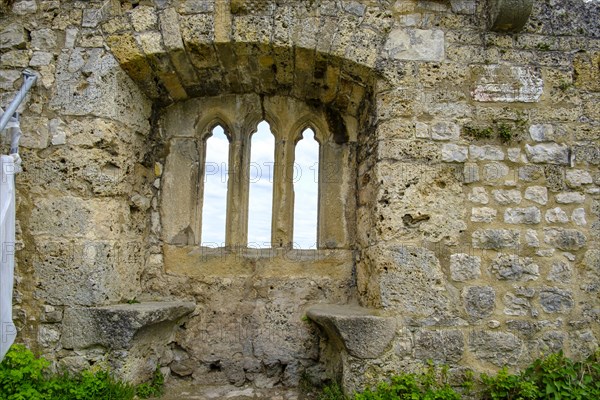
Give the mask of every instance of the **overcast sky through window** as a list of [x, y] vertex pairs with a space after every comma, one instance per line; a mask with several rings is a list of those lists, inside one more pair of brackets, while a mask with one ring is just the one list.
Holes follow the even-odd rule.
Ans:
[[[254, 248], [270, 248], [272, 208], [274, 157], [275, 141], [268, 123], [263, 121], [258, 126], [257, 132], [253, 135], [251, 145], [251, 161], [249, 173], [250, 184], [248, 246]], [[319, 146], [314, 137], [314, 131], [306, 129], [296, 147], [294, 174], [293, 178], [295, 194], [294, 225], [294, 248], [316, 249], [318, 194], [318, 162]], [[221, 127], [215, 127], [213, 134], [207, 141], [205, 178], [204, 176], [204, 198], [202, 214], [202, 245], [212, 247], [224, 246], [226, 217], [228, 154], [229, 142]]]

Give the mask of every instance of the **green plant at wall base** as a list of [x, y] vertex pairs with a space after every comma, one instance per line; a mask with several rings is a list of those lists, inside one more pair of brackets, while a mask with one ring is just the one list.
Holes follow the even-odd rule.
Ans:
[[575, 400], [600, 399], [600, 349], [586, 360], [581, 362], [575, 362], [565, 357], [562, 352], [550, 355], [545, 358], [536, 360], [522, 373], [515, 375], [508, 374], [505, 370], [501, 370], [494, 378], [482, 374], [482, 381], [484, 385], [483, 399], [499, 400], [510, 399], [550, 399]]
[[325, 387], [324, 386], [322, 393], [318, 396], [318, 400], [348, 400], [349, 398], [345, 395], [340, 387], [337, 383], [334, 383]]
[[5, 400], [133, 400], [136, 394], [142, 398], [161, 395], [164, 379], [158, 368], [150, 382], [135, 387], [130, 384], [116, 380], [107, 370], [88, 370], [76, 375], [62, 374], [51, 374], [48, 370], [50, 363], [42, 358], [36, 358], [32, 352], [22, 345], [13, 345], [0, 365], [0, 399]]
[[145, 399], [152, 397], [160, 397], [163, 393], [164, 387], [164, 376], [160, 370], [158, 366], [157, 367], [150, 382], [140, 384], [136, 388], [136, 393], [138, 397]]
[[[492, 376], [482, 374], [478, 383], [474, 382], [472, 372], [468, 371], [464, 375], [461, 392], [465, 394], [473, 393], [472, 389], [476, 387], [474, 398], [485, 400], [583, 400], [600, 399], [600, 349], [585, 361], [575, 362], [567, 358], [560, 352], [535, 361], [519, 374], [510, 374], [505, 367]], [[453, 400], [462, 398], [460, 393], [447, 383], [447, 367], [442, 366], [439, 371], [430, 363], [425, 372], [419, 374], [409, 373], [392, 377], [389, 382], [381, 382], [376, 387], [354, 395], [354, 400], [387, 400], [404, 399], [427, 400]], [[350, 400], [336, 384], [325, 388], [319, 400]]]
[[9, 400], [15, 399], [42, 398], [39, 390], [41, 386], [44, 386], [45, 380], [43, 373], [50, 363], [43, 359], [38, 359], [22, 345], [13, 345], [6, 355], [0, 366], [0, 397]]

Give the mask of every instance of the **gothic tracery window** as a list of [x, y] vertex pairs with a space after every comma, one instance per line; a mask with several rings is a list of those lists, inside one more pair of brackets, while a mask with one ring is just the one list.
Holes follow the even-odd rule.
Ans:
[[[212, 98], [193, 99], [173, 106], [166, 113], [163, 121], [169, 144], [163, 180], [161, 207], [162, 239], [167, 246], [216, 246], [231, 250], [239, 248], [306, 249], [352, 249], [356, 204], [355, 133], [338, 118], [334, 127], [325, 111], [288, 97], [261, 97], [254, 95], [231, 95]], [[261, 190], [257, 183], [264, 186], [256, 204], [251, 198]], [[215, 177], [220, 185], [216, 191], [212, 186]], [[217, 191], [221, 199], [211, 205]], [[220, 230], [212, 229], [214, 219]], [[260, 131], [271, 130], [264, 136]]]

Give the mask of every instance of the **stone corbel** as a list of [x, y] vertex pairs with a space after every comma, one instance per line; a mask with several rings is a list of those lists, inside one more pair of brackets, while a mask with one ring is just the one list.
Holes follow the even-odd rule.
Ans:
[[174, 337], [176, 327], [186, 315], [195, 310], [195, 302], [171, 301], [167, 302], [151, 302], [93, 307], [74, 307], [66, 309], [63, 321], [62, 342], [63, 348], [73, 350], [78, 354], [88, 349], [101, 348], [107, 356], [112, 368], [119, 378], [136, 384], [150, 379], [159, 359], [163, 357]]
[[490, 30], [498, 32], [516, 32], [521, 30], [527, 22], [531, 13], [533, 4], [533, 0], [488, 0], [486, 9], [490, 24]]

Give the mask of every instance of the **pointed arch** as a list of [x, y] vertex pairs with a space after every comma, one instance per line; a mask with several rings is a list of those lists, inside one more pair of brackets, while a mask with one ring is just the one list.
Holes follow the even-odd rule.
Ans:
[[225, 245], [226, 227], [226, 215], [228, 191], [228, 169], [230, 140], [225, 130], [222, 126], [217, 124], [204, 138], [204, 145], [205, 153], [202, 180], [203, 191], [202, 216], [201, 245], [209, 247], [221, 247]]
[[249, 202], [248, 225], [248, 247], [255, 248], [267, 248], [271, 247], [271, 235], [273, 192], [274, 157], [275, 147], [275, 138], [270, 128], [270, 124], [264, 120], [257, 125], [256, 131], [252, 134], [251, 141], [251, 150], [249, 170]]
[[297, 142], [295, 147], [294, 190], [295, 196], [293, 242], [295, 248], [308, 249], [317, 249], [318, 214], [319, 198], [319, 161], [320, 145], [315, 131], [308, 126], [301, 133], [300, 138]]

